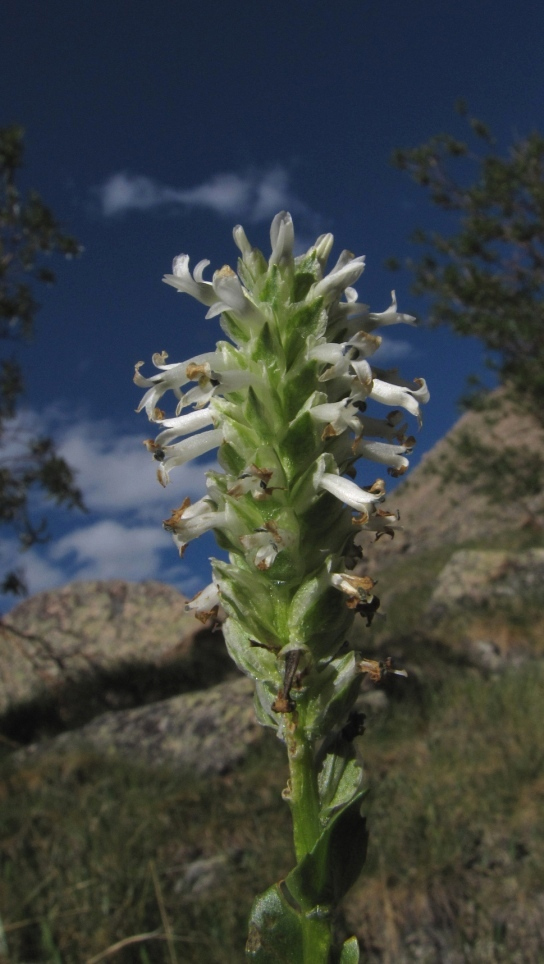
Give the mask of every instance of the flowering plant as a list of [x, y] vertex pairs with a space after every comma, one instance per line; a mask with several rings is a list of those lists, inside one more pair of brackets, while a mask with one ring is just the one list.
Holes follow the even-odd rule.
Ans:
[[[416, 320], [398, 312], [394, 291], [389, 309], [372, 314], [352, 286], [364, 271], [364, 259], [344, 250], [332, 270], [324, 273], [334, 237], [322, 234], [307, 252], [295, 257], [292, 216], [282, 211], [272, 220], [270, 260], [250, 244], [241, 225], [234, 228], [234, 239], [241, 253], [237, 275], [228, 265], [215, 272], [211, 282], [203, 280], [208, 261], [201, 261], [191, 274], [188, 255], [178, 256], [164, 281], [206, 305], [208, 319], [218, 316], [226, 338], [210, 351], [171, 365], [165, 352], [152, 357], [158, 373], [145, 378], [136, 364], [135, 383], [146, 390], [139, 406], [161, 430], [145, 443], [158, 463], [158, 480], [166, 486], [173, 468], [217, 448], [221, 471], [207, 472], [207, 495], [192, 505], [187, 497], [164, 523], [182, 554], [191, 540], [212, 529], [229, 560], [212, 560], [213, 581], [187, 605], [202, 621], [216, 615], [220, 604], [227, 614], [223, 629], [228, 650], [239, 669], [255, 680], [255, 709], [259, 722], [274, 729], [287, 746], [290, 776], [283, 794], [292, 811], [297, 865], [287, 877], [254, 900], [245, 956], [260, 964], [323, 964], [332, 960], [354, 964], [360, 959], [356, 937], [334, 947], [333, 910], [357, 877], [364, 862], [367, 834], [361, 809], [363, 775], [352, 744], [362, 721], [353, 711], [364, 672], [378, 680], [394, 666], [363, 659], [345, 641], [355, 615], [362, 614], [369, 625], [379, 605], [372, 579], [361, 570], [364, 533], [394, 536], [398, 514], [382, 507], [386, 489], [381, 478], [361, 487], [354, 481], [356, 461], [362, 458], [386, 466], [390, 476], [403, 474], [415, 439], [407, 436], [402, 409], [421, 420], [420, 407], [429, 397], [424, 379], [406, 383], [393, 371], [378, 369], [368, 361], [381, 344], [376, 327]], [[167, 417], [158, 405], [170, 389], [178, 401], [174, 417]], [[369, 401], [389, 406], [384, 419], [366, 413]]]

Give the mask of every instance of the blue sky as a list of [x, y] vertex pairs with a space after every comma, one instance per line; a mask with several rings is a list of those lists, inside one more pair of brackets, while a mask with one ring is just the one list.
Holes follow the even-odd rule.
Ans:
[[[35, 187], [86, 249], [78, 261], [58, 264], [58, 284], [42, 293], [35, 339], [22, 355], [27, 378], [26, 421], [52, 432], [78, 472], [90, 511], [87, 516], [57, 512], [51, 516], [52, 542], [21, 557], [32, 592], [78, 578], [161, 578], [191, 593], [206, 583], [212, 541], [192, 544], [181, 562], [160, 523], [187, 493], [197, 498], [203, 491], [202, 467], [191, 462], [165, 491], [156, 484], [153, 464], [140, 443], [150, 432], [145, 416], [133, 414], [140, 394], [131, 381], [133, 363], [166, 349], [174, 361], [210, 349], [220, 333], [216, 320], [205, 322], [202, 307], [160, 282], [176, 254], [189, 252], [193, 264], [209, 257], [212, 270], [236, 259], [231, 227], [241, 221], [253, 242], [268, 250], [268, 224], [277, 209], [291, 209], [302, 245], [326, 230], [335, 233], [337, 253], [344, 247], [367, 256], [367, 268], [357, 287], [360, 299], [379, 311], [388, 306], [390, 289], [395, 285], [401, 309], [425, 318], [425, 304], [409, 295], [410, 274], [387, 272], [385, 258], [412, 254], [408, 236], [416, 226], [431, 228], [439, 223], [423, 192], [388, 163], [394, 148], [416, 145], [442, 129], [465, 136], [464, 122], [453, 111], [454, 100], [464, 97], [472, 113], [489, 123], [503, 148], [515, 137], [543, 127], [544, 58], [541, 51], [544, 7], [535, 2], [355, 0], [293, 0], [259, 4], [233, 0], [230, 4], [129, 0], [47, 0], [4, 0], [0, 13], [1, 125], [17, 122], [26, 128], [26, 164], [20, 184]], [[389, 330], [388, 362], [399, 365], [405, 377], [426, 376], [432, 393], [413, 463], [456, 421], [456, 402], [468, 373], [482, 366], [478, 343], [440, 331], [401, 327]], [[0, 547], [6, 561], [15, 546], [5, 539]]]

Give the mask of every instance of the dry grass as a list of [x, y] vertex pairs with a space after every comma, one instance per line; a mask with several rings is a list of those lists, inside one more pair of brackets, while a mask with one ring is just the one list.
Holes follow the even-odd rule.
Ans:
[[[253, 895], [284, 874], [292, 864], [289, 814], [279, 794], [286, 778], [282, 747], [272, 739], [238, 773], [204, 782], [165, 769], [154, 773], [87, 754], [53, 759], [16, 771], [5, 761], [0, 786], [0, 902], [11, 964], [41, 961], [70, 964], [111, 959], [124, 964], [211, 962], [225, 964], [241, 959], [248, 913]], [[372, 791], [370, 811], [371, 845], [367, 867], [347, 906], [348, 919], [366, 946], [369, 961], [396, 961], [416, 918], [430, 932], [449, 934], [451, 941], [476, 947], [478, 940], [492, 940], [494, 915], [505, 906], [504, 881], [510, 878], [521, 928], [520, 906], [532, 907], [536, 895], [544, 889], [544, 830], [541, 823], [544, 795], [542, 669], [534, 666], [487, 681], [470, 673], [459, 676], [435, 693], [428, 689], [391, 704], [388, 712], [374, 721], [361, 744]], [[187, 865], [201, 868], [188, 884]], [[533, 959], [497, 956], [493, 961]], [[470, 903], [480, 908], [470, 918]]]

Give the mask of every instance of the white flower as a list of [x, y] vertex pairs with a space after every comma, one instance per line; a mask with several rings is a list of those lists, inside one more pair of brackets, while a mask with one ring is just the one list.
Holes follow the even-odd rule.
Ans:
[[167, 445], [162, 448], [155, 446], [153, 457], [159, 462], [158, 477], [162, 485], [166, 486], [170, 480], [169, 476], [171, 469], [175, 466], [181, 465], [219, 446], [224, 438], [221, 429], [216, 429], [192, 436], [172, 445]]
[[352, 447], [354, 455], [358, 458], [362, 456], [376, 462], [390, 466], [390, 474], [396, 477], [404, 473], [409, 465], [408, 459], [404, 456], [406, 452], [410, 453], [413, 446], [403, 445], [395, 445], [373, 441], [367, 441], [363, 438], [355, 441]]
[[257, 378], [250, 371], [238, 369], [213, 370], [208, 362], [202, 365], [192, 365], [188, 366], [187, 372], [192, 380], [197, 380], [198, 384], [187, 392], [181, 399], [178, 405], [178, 411], [187, 406], [192, 405], [199, 409], [207, 405], [214, 395], [224, 395], [247, 387]]
[[251, 300], [246, 290], [241, 284], [236, 274], [229, 266], [225, 265], [213, 274], [213, 287], [216, 298], [206, 315], [206, 319], [210, 319], [224, 312], [230, 312], [240, 320], [262, 323], [264, 319], [263, 315]]
[[[372, 514], [367, 521], [364, 529], [375, 532], [375, 540], [380, 539], [383, 535], [387, 535], [393, 538], [396, 530], [403, 530], [399, 522], [400, 517], [398, 510], [394, 511], [380, 508], [375, 508]], [[356, 546], [362, 545], [364, 538], [364, 531], [360, 530], [353, 539]]]
[[312, 249], [306, 254], [310, 254], [314, 250], [322, 270], [324, 269], [334, 242], [334, 236], [330, 233], [320, 235], [317, 239]]
[[156, 438], [154, 445], [160, 448], [172, 441], [174, 438], [195, 432], [213, 423], [212, 411], [208, 408], [205, 408], [172, 418], [168, 419], [163, 419], [159, 422], [163, 429]]
[[203, 623], [207, 622], [211, 618], [216, 618], [220, 602], [220, 598], [217, 584], [213, 582], [195, 595], [190, 602], [185, 603], [185, 612], [194, 612], [195, 616]]
[[350, 384], [350, 398], [354, 401], [364, 401], [372, 392], [374, 382], [372, 369], [366, 359], [350, 361], [349, 368], [350, 375], [346, 377]]
[[382, 501], [384, 497], [383, 493], [374, 492], [361, 488], [354, 482], [337, 475], [324, 472], [317, 481], [318, 488], [325, 489], [341, 501], [358, 511], [362, 512], [366, 512], [369, 506], [376, 502]]
[[421, 411], [418, 402], [425, 403], [429, 400], [429, 393], [425, 380], [421, 378], [414, 379], [414, 383], [418, 388], [412, 389], [404, 385], [397, 385], [390, 382], [386, 382], [378, 378], [374, 378], [372, 388], [369, 394], [370, 398], [388, 405], [399, 406], [405, 409], [417, 417], [420, 427], [422, 422]]
[[308, 351], [307, 358], [326, 363], [330, 366], [319, 376], [319, 381], [328, 381], [334, 378], [343, 376], [348, 373], [351, 362], [364, 359], [372, 355], [380, 346], [382, 339], [378, 336], [370, 335], [363, 331], [359, 331], [350, 340], [342, 343], [326, 342], [315, 346]]
[[216, 511], [204, 497], [193, 505], [187, 497], [180, 507], [172, 512], [170, 518], [164, 521], [163, 525], [166, 530], [172, 533], [174, 540], [182, 556], [188, 542], [198, 537], [211, 529], [225, 527], [226, 523], [225, 512]]
[[257, 501], [261, 501], [270, 497], [276, 487], [270, 488], [268, 484], [273, 474], [272, 470], [260, 468], [253, 463], [239, 475], [236, 484], [228, 490], [228, 495], [234, 498], [239, 498], [250, 491]]
[[153, 363], [162, 373], [146, 378], [140, 374], [140, 369], [145, 362], [140, 361], [135, 366], [134, 382], [140, 387], [149, 388], [135, 411], [140, 412], [144, 407], [150, 421], [160, 420], [161, 416], [156, 417], [155, 410], [160, 399], [168, 390], [172, 390], [180, 401], [183, 397], [181, 388], [192, 379], [187, 374], [187, 366], [208, 363], [216, 357], [216, 352], [207, 352], [196, 356], [184, 362], [172, 364], [164, 364], [169, 355], [165, 352], [153, 354], [152, 359]]
[[416, 324], [416, 318], [407, 314], [402, 314], [397, 311], [397, 301], [394, 289], [391, 293], [392, 302], [389, 308], [380, 313], [370, 313], [368, 317], [374, 323], [373, 327], [402, 323], [413, 325]]
[[327, 423], [322, 436], [323, 439], [341, 434], [349, 427], [357, 434], [361, 432], [361, 424], [358, 419], [358, 409], [350, 401], [350, 399], [344, 399], [338, 402], [319, 404], [309, 409], [310, 414], [316, 421]]
[[372, 590], [375, 584], [374, 580], [368, 576], [358, 576], [345, 573], [335, 573], [331, 575], [331, 584], [349, 597], [347, 603], [350, 608], [354, 608], [362, 603], [371, 603], [374, 597]]
[[337, 263], [329, 274], [312, 286], [306, 300], [312, 300], [319, 297], [324, 297], [326, 303], [330, 303], [340, 297], [344, 290], [352, 285], [361, 275], [365, 267], [365, 255], [355, 258], [350, 251], [343, 251]]
[[269, 265], [281, 265], [291, 263], [293, 258], [294, 234], [294, 230], [292, 218], [288, 212], [282, 211], [275, 216], [271, 224], [270, 233], [271, 247], [272, 251], [269, 261]]
[[211, 306], [216, 299], [215, 293], [212, 284], [203, 280], [203, 270], [210, 264], [209, 260], [202, 260], [196, 266], [192, 276], [189, 269], [189, 255], [181, 254], [173, 260], [173, 274], [166, 274], [162, 280], [176, 288], [180, 292], [187, 293], [205, 305]]
[[253, 555], [253, 563], [259, 570], [268, 570], [281, 550], [292, 542], [292, 535], [285, 530], [278, 527], [270, 521], [265, 523], [263, 527], [256, 530], [252, 533], [240, 537], [240, 541], [244, 549]]

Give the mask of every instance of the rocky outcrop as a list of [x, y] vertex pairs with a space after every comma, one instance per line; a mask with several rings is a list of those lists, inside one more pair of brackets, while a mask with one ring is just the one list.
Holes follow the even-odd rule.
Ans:
[[533, 597], [544, 601], [544, 549], [534, 548], [524, 552], [514, 553], [495, 551], [461, 550], [454, 553], [440, 574], [429, 604], [428, 613], [434, 618], [439, 618], [457, 611], [491, 606], [498, 601], [517, 602], [522, 596], [526, 601]]
[[425, 623], [438, 637], [442, 636], [447, 644], [463, 653], [469, 662], [483, 670], [494, 672], [518, 665], [528, 659], [544, 657], [544, 617], [542, 607], [544, 596], [544, 548], [534, 548], [521, 552], [461, 550], [454, 553], [439, 575], [425, 613]]
[[138, 583], [113, 580], [72, 583], [59, 589], [40, 593], [20, 603], [0, 624], [0, 716], [37, 703], [47, 704], [64, 725], [77, 725], [104, 710], [134, 706], [221, 681], [231, 669], [220, 632], [213, 633], [185, 611], [185, 597], [172, 587], [153, 581]]
[[367, 569], [382, 567], [402, 553], [415, 553], [449, 544], [454, 545], [517, 529], [524, 525], [544, 523], [544, 479], [540, 492], [521, 502], [514, 497], [494, 503], [474, 491], [474, 486], [445, 480], [440, 476], [441, 467], [452, 458], [452, 448], [465, 432], [499, 452], [506, 445], [512, 453], [519, 448], [519, 461], [522, 466], [529, 452], [544, 452], [544, 430], [533, 417], [516, 412], [496, 394], [501, 403], [500, 418], [490, 423], [489, 413], [471, 412], [464, 414], [443, 439], [436, 444], [388, 497], [385, 506], [399, 510], [402, 527], [391, 541], [386, 535], [377, 542], [369, 542], [365, 555], [368, 561]]
[[166, 765], [203, 776], [225, 773], [243, 761], [249, 749], [259, 743], [264, 731], [255, 718], [252, 699], [253, 683], [244, 676], [212, 687], [208, 690], [185, 694], [136, 709], [106, 713], [96, 718], [87, 725], [17, 751], [12, 757], [14, 763], [24, 765], [46, 754], [67, 754], [81, 748], [89, 748], [105, 756], [121, 756], [138, 765], [155, 766]]

